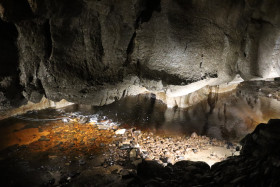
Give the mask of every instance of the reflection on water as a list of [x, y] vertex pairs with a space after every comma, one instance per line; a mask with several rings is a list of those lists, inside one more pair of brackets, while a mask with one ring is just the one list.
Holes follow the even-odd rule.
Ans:
[[[186, 109], [174, 108], [173, 109], [167, 108], [165, 104], [148, 95], [142, 95], [126, 98], [120, 101], [104, 107], [92, 107], [91, 110], [101, 114], [107, 116], [111, 119], [116, 120], [123, 124], [127, 124], [131, 126], [135, 126], [152, 130], [162, 133], [175, 134], [179, 133], [189, 135], [193, 132], [202, 135], [206, 135], [215, 138], [229, 140], [239, 140], [252, 131], [258, 123], [266, 122], [272, 118], [280, 118], [280, 102], [274, 99], [263, 97], [259, 98], [251, 96], [248, 96], [239, 91], [238, 93], [234, 92], [219, 94], [213, 93], [208, 96], [208, 99], [196, 105]], [[75, 106], [75, 110], [83, 110], [83, 106]]]
[[[62, 109], [50, 109], [30, 112], [17, 118], [11, 118], [0, 121], [1, 134], [9, 134], [9, 131], [17, 131], [25, 127], [25, 134], [30, 134], [25, 142], [36, 141], [39, 137], [31, 136], [35, 132], [40, 135], [38, 131], [38, 126], [44, 126], [48, 125], [56, 119], [59, 121], [63, 118], [75, 115], [77, 116], [88, 115], [98, 118], [97, 121], [107, 119], [120, 124], [124, 127], [133, 127], [154, 132], [160, 134], [176, 135], [177, 134], [190, 135], [193, 131], [200, 135], [206, 135], [210, 137], [232, 141], [238, 141], [254, 129], [256, 125], [262, 122], [267, 122], [270, 118], [280, 118], [280, 102], [274, 99], [263, 97], [260, 98], [246, 95], [240, 91], [221, 94], [211, 93], [207, 99], [192, 107], [185, 109], [174, 108], [172, 109], [168, 108], [160, 101], [155, 99], [154, 95], [145, 95], [131, 96], [107, 106], [99, 107], [95, 107], [84, 105], [74, 105], [66, 107]], [[2, 136], [1, 143], [8, 141], [14, 138], [10, 137]], [[12, 136], [18, 136], [16, 132]]]

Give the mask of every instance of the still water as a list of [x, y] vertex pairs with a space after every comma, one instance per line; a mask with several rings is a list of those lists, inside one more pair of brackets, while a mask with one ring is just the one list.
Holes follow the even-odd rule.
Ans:
[[[33, 111], [26, 114], [10, 118], [0, 121], [1, 135], [2, 133], [1, 144], [7, 144], [8, 138], [6, 138], [7, 133], [11, 131], [17, 131], [21, 129], [35, 129], [39, 127], [47, 126], [55, 122], [60, 122], [67, 123], [67, 119], [79, 118], [83, 122], [95, 121], [96, 123], [103, 122], [104, 126], [113, 124], [121, 127], [118, 128], [130, 128], [132, 127], [157, 134], [166, 135], [184, 135], [188, 136], [195, 131], [199, 135], [205, 135], [209, 137], [228, 141], [237, 142], [254, 129], [257, 124], [268, 121], [270, 119], [280, 117], [280, 103], [278, 100], [266, 97], [259, 97], [247, 95], [239, 90], [227, 93], [210, 95], [211, 97], [193, 106], [186, 109], [174, 108], [169, 108], [163, 103], [155, 98], [155, 96], [150, 94], [127, 97], [110, 105], [100, 107], [96, 107], [84, 105], [74, 105], [59, 109], [49, 109], [38, 111]], [[34, 133], [40, 133], [40, 128], [38, 132]], [[18, 139], [15, 135], [14, 139]]]
[[216, 94], [210, 98], [186, 109], [174, 108], [168, 108], [165, 104], [160, 101], [155, 99], [155, 97], [148, 94], [144, 95], [133, 96], [126, 98], [107, 106], [99, 107], [93, 107], [81, 105], [75, 105], [65, 108], [64, 111], [68, 113], [80, 111], [79, 112], [88, 115], [94, 113], [112, 120], [119, 123], [125, 127], [129, 127], [133, 126], [141, 129], [145, 129], [151, 131], [161, 134], [181, 134], [189, 135], [193, 132], [195, 132], [199, 135], [205, 135], [213, 138], [232, 141], [238, 141], [244, 137], [247, 134], [253, 131], [257, 124], [266, 122], [270, 119], [280, 117], [280, 101], [266, 97], [259, 97], [249, 96], [242, 93], [231, 92], [220, 94]]

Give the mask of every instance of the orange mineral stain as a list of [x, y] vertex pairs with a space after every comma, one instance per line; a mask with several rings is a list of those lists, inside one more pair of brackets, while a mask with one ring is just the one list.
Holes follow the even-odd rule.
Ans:
[[39, 132], [39, 129], [37, 128], [27, 128], [29, 129], [24, 129], [16, 131], [11, 131], [7, 133], [3, 132], [1, 132], [0, 143], [0, 150], [4, 149], [10, 146], [17, 145], [27, 145], [38, 140], [41, 136], [45, 136], [49, 134], [49, 132]]

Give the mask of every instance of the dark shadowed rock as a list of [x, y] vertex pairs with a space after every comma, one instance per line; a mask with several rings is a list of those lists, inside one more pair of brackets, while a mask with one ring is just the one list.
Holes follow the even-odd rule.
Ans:
[[5, 22], [0, 19], [0, 76], [0, 111], [6, 109], [13, 107], [17, 107], [25, 103], [25, 100], [22, 94], [23, 88], [20, 84], [19, 79], [19, 58], [17, 44], [18, 32], [14, 24]]
[[259, 157], [261, 156], [265, 156], [273, 154], [279, 154], [280, 152], [279, 144], [280, 140], [279, 133], [280, 133], [280, 129], [279, 124], [280, 126], [280, 120], [278, 119], [272, 119], [266, 124], [259, 124], [253, 132], [245, 137], [241, 142], [241, 143], [243, 147], [241, 151], [241, 154], [248, 154]]

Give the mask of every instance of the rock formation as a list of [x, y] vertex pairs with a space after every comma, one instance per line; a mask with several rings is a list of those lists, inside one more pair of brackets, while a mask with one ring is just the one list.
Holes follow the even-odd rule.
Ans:
[[39, 102], [43, 96], [54, 101], [65, 99], [70, 102], [97, 105], [109, 104], [123, 97], [148, 91], [155, 92], [166, 92], [170, 86], [185, 86], [191, 83], [201, 83], [200, 87], [209, 84], [219, 84], [231, 81], [238, 73], [245, 81], [255, 77], [269, 78], [279, 76], [280, 54], [280, 2], [276, 0], [240, 0], [236, 1], [210, 0], [205, 1], [161, 0], [128, 0], [122, 1], [106, 0], [0, 0], [0, 110], [20, 106], [28, 101]]

